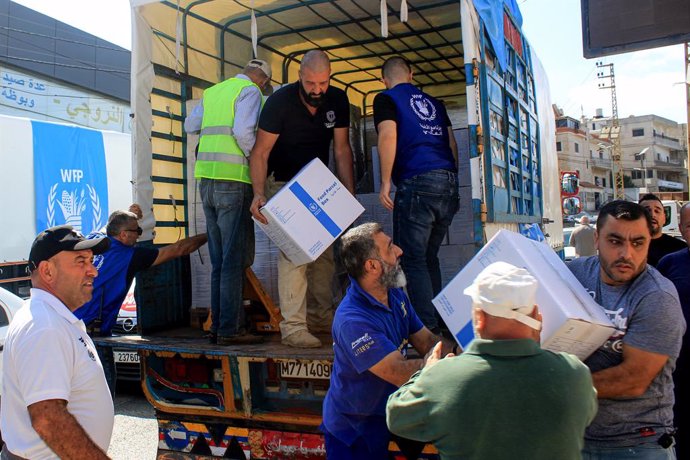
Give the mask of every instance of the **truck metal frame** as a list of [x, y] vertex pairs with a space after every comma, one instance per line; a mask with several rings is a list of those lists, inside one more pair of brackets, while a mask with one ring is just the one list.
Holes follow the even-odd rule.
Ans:
[[[300, 57], [308, 50], [320, 47], [331, 56], [332, 84], [346, 90], [351, 102], [351, 128], [358, 196], [366, 208], [377, 207], [371, 149], [376, 144], [371, 118], [373, 96], [383, 89], [378, 72], [384, 59], [398, 53], [412, 62], [417, 86], [446, 103], [462, 147], [459, 161], [461, 208], [444, 247], [446, 282], [500, 228], [520, 231], [523, 226], [542, 225], [554, 250], [562, 249], [562, 226], [554, 121], [547, 92], [537, 90], [546, 81], [542, 69], [521, 33], [519, 13], [503, 6], [479, 13], [475, 6], [480, 0], [409, 0], [406, 22], [396, 19], [403, 13], [389, 6], [383, 17], [377, 0], [255, 0], [253, 12], [248, 2], [131, 0], [133, 15], [132, 107], [135, 114], [133, 167], [135, 199], [146, 211], [142, 224], [144, 244], [164, 244], [203, 230], [195, 228], [194, 188], [190, 186], [194, 139], [183, 132], [182, 124], [193, 101], [200, 99], [204, 89], [234, 74], [253, 56], [269, 61], [278, 86], [296, 80]], [[323, 440], [318, 430], [333, 354], [329, 345], [315, 350], [298, 350], [280, 345], [275, 335], [262, 345], [222, 347], [206, 344], [199, 328], [190, 328], [190, 260], [183, 259], [143, 272], [137, 279], [138, 335], [97, 340], [101, 344], [140, 352], [144, 393], [156, 410], [159, 426], [159, 458], [324, 458]], [[436, 458], [435, 450], [428, 445], [421, 457]], [[263, 324], [276, 323], [270, 314]], [[492, 34], [500, 24], [503, 34]]]

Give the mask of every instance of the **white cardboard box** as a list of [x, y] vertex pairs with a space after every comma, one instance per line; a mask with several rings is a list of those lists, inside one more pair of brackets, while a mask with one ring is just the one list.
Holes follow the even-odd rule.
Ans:
[[268, 236], [295, 265], [302, 265], [316, 260], [357, 218], [365, 210], [358, 201], [318, 158], [305, 165], [274, 197], [272, 197], [260, 211], [268, 221], [267, 225], [256, 222]]
[[519, 234], [506, 230], [500, 230], [433, 300], [434, 305], [461, 346], [465, 348], [474, 337], [471, 316], [471, 298], [462, 292], [485, 267], [494, 262], [503, 261], [528, 270], [539, 282], [536, 300], [543, 318], [541, 337], [542, 347], [552, 351], [566, 351], [584, 360], [597, 349], [612, 335], [614, 328], [602, 309], [593, 299], [556, 254], [547, 244], [531, 240]]

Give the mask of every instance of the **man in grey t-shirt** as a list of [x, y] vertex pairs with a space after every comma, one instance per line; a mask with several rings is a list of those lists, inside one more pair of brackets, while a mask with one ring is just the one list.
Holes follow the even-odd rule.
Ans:
[[652, 267], [647, 265], [647, 253], [651, 237], [651, 219], [647, 211], [638, 204], [624, 201], [614, 201], [601, 208], [594, 240], [600, 255], [573, 260], [568, 266], [582, 284], [605, 310], [617, 330], [606, 343], [585, 361], [592, 373], [594, 385], [598, 392], [599, 410], [595, 419], [586, 431], [583, 459], [607, 459], [618, 453], [635, 451], [633, 458], [661, 458], [676, 459], [672, 443], [674, 400], [672, 374], [685, 329], [685, 323], [675, 287]]

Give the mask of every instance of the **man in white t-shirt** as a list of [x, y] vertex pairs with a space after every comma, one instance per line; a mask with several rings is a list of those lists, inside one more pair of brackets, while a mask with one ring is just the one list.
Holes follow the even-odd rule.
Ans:
[[106, 459], [114, 422], [113, 404], [95, 346], [87, 333], [83, 322], [75, 317], [72, 312], [92, 298], [93, 279], [98, 275], [92, 263], [92, 256], [108, 250], [109, 240], [105, 238], [87, 240], [68, 225], [51, 227], [39, 234], [33, 242], [29, 258], [32, 286], [31, 297], [21, 308], [10, 325], [5, 345], [2, 381], [3, 397], [0, 409], [0, 428], [5, 444], [1, 458], [28, 458], [32, 459], [73, 458]]

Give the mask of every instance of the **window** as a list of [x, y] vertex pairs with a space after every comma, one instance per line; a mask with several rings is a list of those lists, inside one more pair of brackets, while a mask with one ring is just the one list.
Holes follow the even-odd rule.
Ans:
[[639, 137], [644, 136], [644, 129], [642, 128], [632, 129], [632, 136], [635, 137]]
[[606, 187], [606, 178], [602, 178], [602, 186], [605, 187]]
[[596, 130], [596, 124], [594, 123], [592, 123], [592, 130]]
[[647, 169], [649, 170], [646, 170], [647, 176], [647, 178], [653, 178], [653, 172], [655, 172], [651, 169]]
[[578, 143], [574, 143], [574, 149], [576, 153], [579, 153], [579, 145]]
[[558, 152], [562, 151], [562, 146], [561, 142], [557, 142], [556, 144], [556, 148]]

